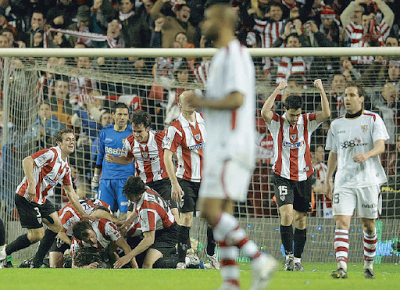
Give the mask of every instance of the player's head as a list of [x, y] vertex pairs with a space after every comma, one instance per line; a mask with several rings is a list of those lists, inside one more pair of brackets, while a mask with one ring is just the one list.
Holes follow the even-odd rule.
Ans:
[[75, 145], [75, 138], [73, 129], [65, 128], [57, 131], [54, 137], [55, 139], [56, 144], [61, 150], [63, 152], [67, 154], [73, 153]]
[[204, 20], [201, 26], [202, 34], [208, 39], [212, 41], [217, 40], [222, 33], [226, 34], [229, 30], [233, 35], [235, 30], [238, 17], [236, 12], [230, 5], [222, 4], [217, 4], [212, 6], [205, 11], [205, 15]]
[[285, 101], [284, 106], [286, 110], [286, 118], [288, 122], [292, 125], [296, 124], [302, 112], [302, 109], [303, 101], [301, 97], [297, 95], [289, 95]]
[[137, 202], [145, 191], [146, 189], [145, 183], [142, 181], [140, 177], [138, 177], [131, 175], [133, 176], [128, 177], [124, 185], [123, 192], [123, 193], [127, 198], [129, 200], [133, 202]]
[[92, 244], [97, 243], [97, 236], [91, 225], [88, 221], [78, 221], [73, 227], [73, 234], [75, 238]]
[[188, 104], [187, 99], [188, 96], [191, 96], [195, 94], [191, 91], [184, 91], [183, 93], [178, 96], [178, 105], [182, 112], [185, 113], [192, 114], [195, 110], [195, 108]]
[[129, 119], [129, 109], [127, 105], [123, 103], [116, 103], [113, 109], [113, 113], [112, 113], [115, 125], [117, 127], [116, 130], [119, 131], [124, 130], [126, 127], [127, 123]]
[[132, 132], [135, 139], [139, 142], [147, 142], [148, 139], [151, 122], [151, 116], [147, 113], [143, 111], [139, 111], [132, 114], [131, 119]]
[[97, 249], [90, 247], [80, 247], [74, 255], [73, 261], [75, 266], [80, 268], [89, 265], [93, 263], [97, 263], [100, 265], [103, 261], [101, 254]]
[[358, 84], [353, 82], [347, 85], [345, 91], [344, 104], [346, 109], [348, 113], [353, 114], [361, 110], [362, 109], [366, 94], [363, 88]]

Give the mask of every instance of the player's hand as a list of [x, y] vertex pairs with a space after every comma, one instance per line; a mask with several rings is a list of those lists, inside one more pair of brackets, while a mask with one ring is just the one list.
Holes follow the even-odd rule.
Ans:
[[105, 158], [106, 161], [112, 163], [110, 162], [114, 162], [114, 156], [111, 154], [107, 154], [106, 153]]
[[361, 163], [367, 160], [368, 160], [368, 156], [367, 155], [363, 153], [360, 153], [358, 154], [353, 157], [353, 161], [359, 163]]
[[98, 268], [99, 264], [98, 262], [94, 262], [90, 264], [83, 267], [84, 268], [89, 269], [93, 269]]
[[133, 258], [129, 253], [128, 255], [126, 255], [117, 260], [113, 265], [113, 266], [115, 269], [119, 269], [123, 267], [126, 264], [130, 262]]
[[323, 89], [322, 79], [321, 81], [321, 79], [318, 79], [314, 81], [314, 86], [320, 91], [324, 90]]
[[278, 84], [277, 88], [279, 91], [284, 90], [286, 87], [287, 89], [287, 84], [285, 80], [283, 80]]
[[36, 194], [36, 189], [34, 185], [33, 184], [29, 184], [27, 190], [27, 192], [25, 196], [26, 200], [30, 202], [33, 202], [35, 198]]
[[172, 183], [171, 186], [172, 187], [171, 192], [171, 197], [174, 201], [179, 202], [181, 202], [184, 195], [184, 193], [182, 189], [179, 184], [180, 183]]

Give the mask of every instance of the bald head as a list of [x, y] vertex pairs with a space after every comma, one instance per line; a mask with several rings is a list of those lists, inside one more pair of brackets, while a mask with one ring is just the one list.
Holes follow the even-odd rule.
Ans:
[[183, 93], [178, 96], [178, 105], [182, 112], [185, 113], [192, 114], [195, 110], [195, 108], [193, 106], [189, 105], [188, 100], [187, 102], [188, 97], [193, 97], [196, 95], [191, 91], [184, 91]]
[[238, 18], [237, 13], [230, 5], [220, 4], [216, 4], [207, 9], [205, 13], [205, 18], [203, 23], [201, 27], [203, 35], [205, 35], [208, 39], [213, 40], [218, 39], [220, 35], [228, 33], [232, 33], [233, 36]]

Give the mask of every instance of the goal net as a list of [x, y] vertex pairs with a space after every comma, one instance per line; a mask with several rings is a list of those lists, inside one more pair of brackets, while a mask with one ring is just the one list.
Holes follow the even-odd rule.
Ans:
[[[0, 216], [7, 226], [7, 241], [11, 242], [24, 231], [19, 224], [14, 202], [14, 195], [16, 187], [23, 177], [22, 160], [34, 152], [54, 145], [53, 137], [56, 131], [63, 127], [73, 128], [76, 133], [76, 149], [69, 160], [73, 169], [73, 180], [76, 190], [91, 196], [90, 182], [96, 162], [98, 135], [101, 128], [113, 122], [111, 112], [114, 105], [119, 102], [127, 103], [131, 113], [142, 109], [152, 115], [152, 129], [163, 130], [180, 114], [176, 101], [179, 94], [186, 90], [204, 91], [213, 49], [124, 50], [78, 49], [72, 50], [52, 49], [5, 51], [6, 57], [1, 58], [1, 126]], [[329, 199], [325, 199], [323, 186], [325, 179], [327, 153], [324, 149], [330, 122], [345, 113], [343, 98], [346, 84], [356, 81], [368, 91], [363, 108], [379, 113], [385, 122], [390, 138], [386, 143], [386, 151], [380, 158], [388, 176], [388, 182], [382, 186], [382, 213], [377, 225], [379, 241], [376, 260], [393, 261], [398, 253], [392, 250], [392, 244], [398, 240], [400, 228], [400, 114], [399, 90], [400, 86], [400, 53], [396, 50], [384, 49], [367, 49], [363, 51], [351, 49], [255, 49], [251, 50], [256, 70], [256, 109], [254, 113], [257, 131], [257, 162], [248, 191], [247, 202], [235, 204], [235, 214], [243, 225], [264, 251], [282, 257], [279, 228], [279, 215], [271, 177], [273, 154], [273, 141], [265, 123], [259, 114], [264, 102], [280, 80], [287, 80], [288, 88], [278, 96], [274, 109], [279, 115], [284, 112], [283, 103], [289, 94], [302, 95], [304, 102], [304, 111], [311, 112], [320, 110], [320, 95], [313, 85], [314, 79], [321, 79], [331, 105], [331, 118], [322, 124], [312, 136], [311, 145], [312, 156], [316, 174], [313, 192], [314, 210], [308, 214], [307, 243], [303, 257], [305, 261], [334, 261], [333, 238], [334, 226]], [[353, 262], [359, 262], [363, 259], [360, 221], [355, 220], [351, 227], [351, 251]], [[190, 234], [199, 250], [205, 245], [206, 229], [203, 221], [196, 219]], [[50, 199], [60, 209], [67, 201], [60, 187]], [[14, 259], [22, 259], [32, 255], [35, 249], [31, 248], [14, 255]]]

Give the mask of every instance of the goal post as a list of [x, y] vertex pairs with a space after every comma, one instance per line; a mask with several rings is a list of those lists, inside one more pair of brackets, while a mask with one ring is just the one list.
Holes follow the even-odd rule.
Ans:
[[[54, 133], [61, 127], [74, 127], [76, 134], [76, 150], [70, 157], [70, 162], [74, 169], [73, 176], [74, 185], [78, 191], [90, 192], [90, 182], [95, 165], [97, 137], [100, 128], [110, 123], [110, 112], [115, 103], [122, 102], [129, 106], [131, 113], [141, 109], [146, 111], [152, 116], [152, 128], [162, 130], [180, 114], [176, 103], [177, 97], [183, 90], [205, 90], [211, 57], [216, 53], [216, 49], [21, 49], [0, 49], [2, 126], [0, 182], [0, 216], [7, 225], [9, 243], [22, 233], [14, 203], [14, 193], [17, 185], [23, 177], [22, 159], [40, 149], [52, 146]], [[392, 138], [386, 143], [386, 152], [380, 157], [390, 181], [382, 186], [382, 215], [377, 224], [379, 243], [378, 259], [389, 262], [394, 261], [398, 253], [391, 250], [391, 244], [398, 241], [400, 225], [400, 145], [397, 141], [400, 132], [400, 103], [399, 99], [400, 79], [400, 47], [342, 48], [314, 48], [301, 48], [249, 49], [254, 61], [256, 74], [256, 110], [254, 114], [257, 131], [257, 164], [249, 186], [247, 202], [236, 204], [235, 213], [241, 223], [262, 248], [276, 257], [281, 257], [279, 225], [279, 215], [270, 178], [273, 158], [272, 139], [259, 113], [264, 101], [275, 88], [278, 76], [289, 82], [289, 88], [281, 93], [273, 108], [281, 114], [284, 110], [281, 102], [290, 94], [301, 94], [305, 103], [305, 112], [319, 110], [320, 100], [319, 92], [313, 87], [313, 80], [321, 78], [331, 106], [332, 118], [322, 124], [312, 136], [311, 143], [314, 165], [327, 162], [327, 153], [323, 150], [331, 119], [344, 114], [343, 95], [346, 83], [357, 80], [367, 91], [365, 109], [380, 113]], [[315, 210], [308, 215], [307, 243], [303, 257], [305, 261], [334, 262], [333, 241], [334, 223], [322, 193], [323, 178], [319, 176], [314, 188]], [[351, 244], [354, 262], [362, 262], [361, 225], [356, 219], [351, 226]], [[197, 248], [201, 249], [206, 239], [206, 228], [202, 220], [196, 219], [190, 236], [201, 243]], [[50, 199], [60, 208], [65, 201], [60, 190]], [[33, 254], [34, 248], [14, 254], [14, 259], [23, 259]], [[49, 106], [52, 113], [45, 116], [42, 106]]]

